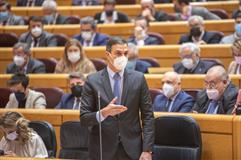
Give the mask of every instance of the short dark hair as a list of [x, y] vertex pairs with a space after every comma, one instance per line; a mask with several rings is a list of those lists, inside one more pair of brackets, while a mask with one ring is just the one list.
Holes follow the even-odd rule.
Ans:
[[86, 79], [84, 75], [82, 73], [78, 72], [73, 72], [69, 74], [69, 79], [72, 79], [76, 78], [80, 79], [84, 81], [86, 81]]
[[109, 4], [115, 5], [116, 4], [116, 0], [105, 0], [104, 3], [104, 5]]
[[178, 0], [176, 1], [180, 4], [185, 3], [183, 4], [189, 5], [190, 1], [191, 0]]
[[92, 29], [96, 29], [96, 22], [94, 18], [90, 16], [88, 16], [83, 18], [82, 18], [80, 22], [81, 26], [83, 23], [84, 25], [89, 24], [91, 25]]
[[3, 2], [0, 2], [0, 7], [5, 6], [7, 10], [11, 10], [11, 4], [5, 1], [1, 1]]
[[127, 44], [127, 41], [124, 39], [120, 37], [110, 37], [107, 43], [106, 47], [106, 51], [111, 52], [112, 48], [113, 45], [120, 44]]
[[30, 54], [30, 48], [28, 44], [26, 43], [18, 42], [13, 46], [13, 50], [15, 50], [22, 47], [25, 54]]
[[233, 18], [236, 19], [241, 17], [241, 11], [239, 10], [234, 14]]
[[28, 26], [30, 23], [30, 21], [37, 22], [41, 22], [43, 25], [43, 21], [42, 17], [38, 16], [31, 16], [28, 21]]
[[10, 86], [14, 86], [12, 85], [20, 84], [26, 89], [29, 84], [29, 77], [26, 75], [22, 73], [17, 73], [13, 75], [10, 80], [9, 79], [7, 83], [9, 87]]
[[147, 27], [149, 27], [149, 23], [150, 21], [146, 18], [142, 16], [137, 16], [135, 19], [135, 21], [144, 20], [146, 21]]

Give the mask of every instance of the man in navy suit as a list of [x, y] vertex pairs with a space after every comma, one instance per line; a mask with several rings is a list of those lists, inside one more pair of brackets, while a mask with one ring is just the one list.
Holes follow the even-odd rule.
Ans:
[[179, 45], [180, 44], [187, 42], [192, 42], [198, 44], [216, 44], [220, 42], [223, 36], [223, 34], [219, 32], [215, 31], [205, 31], [204, 22], [203, 18], [201, 16], [195, 15], [196, 16], [192, 16], [188, 19], [188, 23], [189, 25], [190, 31], [188, 34], [182, 35], [179, 41]]
[[82, 90], [83, 84], [84, 86], [85, 79], [84, 75], [80, 73], [71, 73], [69, 76], [69, 84], [71, 91], [71, 93], [67, 93], [62, 96], [60, 101], [56, 107], [56, 109], [79, 109], [81, 104], [80, 102]]
[[194, 101], [192, 96], [181, 90], [181, 80], [179, 75], [175, 72], [166, 72], [163, 76], [162, 81], [163, 87], [162, 85], [163, 94], [157, 96], [154, 101], [153, 106], [154, 111], [171, 112], [190, 112], [194, 104]]
[[180, 56], [182, 60], [181, 62], [176, 63], [173, 65], [174, 71], [180, 74], [205, 74], [208, 70], [210, 68], [216, 65], [222, 65], [215, 60], [202, 60], [200, 57], [200, 50], [199, 46], [193, 43], [185, 43], [183, 44], [182, 44], [179, 50]]
[[96, 32], [96, 23], [93, 17], [86, 17], [81, 19], [81, 34], [77, 35], [72, 38], [74, 38], [80, 41], [83, 46], [105, 46], [109, 37], [106, 35], [99, 33]]

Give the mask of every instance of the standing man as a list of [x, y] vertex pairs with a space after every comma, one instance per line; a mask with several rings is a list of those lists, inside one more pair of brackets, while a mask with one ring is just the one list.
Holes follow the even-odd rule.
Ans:
[[[154, 141], [154, 120], [150, 97], [147, 84], [143, 74], [142, 73], [126, 69], [128, 48], [126, 41], [118, 37], [112, 37], [108, 42], [106, 48], [106, 55], [108, 64], [106, 68], [88, 77], [83, 89], [80, 112], [80, 121], [82, 125], [90, 127], [89, 154], [91, 160], [99, 160], [100, 156], [99, 147], [100, 149], [99, 138], [99, 123], [100, 121], [102, 126], [103, 158], [105, 160], [150, 160], [152, 159], [151, 153]], [[98, 111], [98, 102], [100, 105], [100, 111]], [[140, 117], [142, 122], [142, 127], [141, 127]], [[98, 91], [100, 95], [98, 99]], [[138, 116], [140, 111], [140, 113], [141, 117]]]

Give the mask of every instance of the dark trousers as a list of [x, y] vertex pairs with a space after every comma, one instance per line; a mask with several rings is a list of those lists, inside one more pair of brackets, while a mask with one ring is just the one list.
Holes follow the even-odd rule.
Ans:
[[132, 160], [128, 155], [124, 149], [124, 148], [121, 142], [120, 141], [118, 148], [118, 149], [115, 155], [115, 160]]

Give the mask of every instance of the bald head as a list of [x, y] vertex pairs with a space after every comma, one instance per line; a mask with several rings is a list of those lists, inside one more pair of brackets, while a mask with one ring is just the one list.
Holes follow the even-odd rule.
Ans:
[[215, 66], [211, 68], [210, 68], [207, 73], [206, 76], [214, 76], [218, 78], [220, 80], [228, 80], [229, 78], [229, 77], [225, 69], [223, 68], [225, 67], [219, 66]]
[[[162, 82], [162, 88], [164, 92], [164, 94], [168, 97], [170, 98], [176, 95], [181, 89], [181, 80], [179, 75], [175, 72], [170, 71], [172, 72], [167, 72], [163, 75]], [[167, 90], [164, 88], [168, 86], [171, 86], [173, 89], [172, 93], [170, 94], [172, 95], [167, 95], [167, 93], [165, 94], [165, 90]]]
[[181, 80], [179, 75], [178, 74], [178, 73], [171, 71], [170, 72], [166, 72], [163, 76], [163, 79], [167, 79], [166, 78], [174, 80], [172, 81], [176, 83], [181, 83]]

